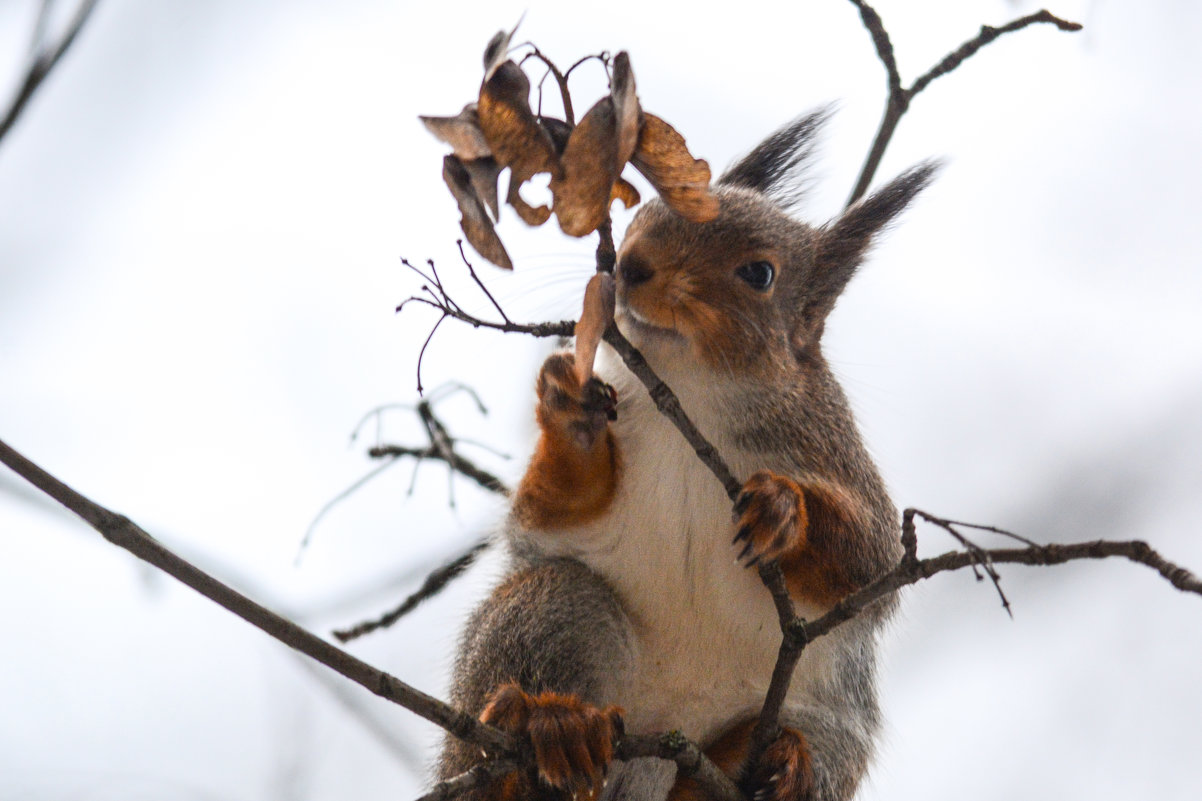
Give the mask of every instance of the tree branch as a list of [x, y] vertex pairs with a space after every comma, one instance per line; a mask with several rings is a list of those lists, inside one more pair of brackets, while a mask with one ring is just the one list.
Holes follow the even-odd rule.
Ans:
[[[472, 787], [482, 776], [491, 777], [531, 762], [531, 748], [504, 731], [491, 727], [357, 658], [255, 602], [171, 552], [129, 519], [113, 512], [81, 495], [0, 440], [0, 461], [75, 514], [109, 541], [166, 573], [286, 645], [310, 657], [370, 691], [405, 708], [448, 731], [452, 735], [500, 755], [504, 761], [479, 771], [475, 780], [462, 777], [443, 783], [440, 798], [449, 798]], [[687, 768], [717, 800], [741, 801], [740, 797], [728, 794], [733, 785], [691, 742], [674, 732], [660, 738], [628, 737], [617, 745], [622, 758], [665, 754]]]
[[[742, 487], [716, 449], [695, 426], [684, 411], [675, 393], [657, 375], [639, 351], [611, 323], [603, 337], [620, 356], [631, 371], [645, 386], [658, 410], [671, 420], [707, 467], [714, 473], [733, 503]], [[450, 317], [478, 328], [487, 328], [508, 333], [521, 333], [537, 336], [573, 336], [576, 324], [573, 320], [556, 323], [523, 324], [513, 323], [498, 306], [504, 321], [499, 323], [485, 320], [467, 312], [453, 300], [434, 270], [429, 275], [403, 259], [403, 263], [428, 282], [421, 288], [430, 297], [412, 296], [397, 307], [398, 313], [409, 303], [421, 303], [437, 309], [443, 314], [440, 320]], [[615, 252], [609, 220], [598, 227], [600, 238], [597, 250], [598, 271], [613, 272]], [[483, 290], [483, 284], [473, 270], [471, 276]]]
[[470, 791], [487, 785], [494, 780], [521, 768], [520, 763], [509, 759], [498, 759], [481, 762], [460, 775], [438, 783], [427, 793], [419, 797], [416, 801], [448, 801]]
[[742, 485], [733, 475], [715, 447], [703, 436], [684, 411], [675, 393], [655, 373], [642, 355], [621, 333], [615, 325], [609, 325], [602, 338], [616, 350], [631, 371], [646, 387], [657, 409], [673, 423], [692, 447], [701, 461], [708, 467], [722, 485], [732, 504], [741, 492]]
[[522, 753], [519, 744], [507, 733], [486, 725], [388, 674], [375, 668], [260, 605], [176, 555], [127, 518], [113, 512], [83, 496], [27, 459], [4, 442], [0, 440], [0, 460], [36, 487], [77, 515], [109, 541], [170, 575], [284, 644], [315, 659], [348, 679], [438, 725], [456, 736], [486, 748], [508, 755]]
[[[443, 318], [449, 317], [468, 324], [477, 329], [482, 328], [508, 333], [519, 333], [542, 338], [555, 336], [568, 337], [574, 335], [575, 321], [547, 322], [531, 324], [514, 323], [506, 317], [500, 322], [493, 322], [468, 313], [453, 300], [436, 275], [428, 275], [403, 258], [401, 262], [428, 282], [420, 288], [428, 297], [414, 295], [401, 302], [394, 310], [399, 313], [411, 303], [429, 306], [441, 312]], [[478, 285], [483, 285], [473, 271], [472, 276]]]
[[888, 94], [884, 113], [868, 155], [846, 205], [850, 207], [866, 193], [901, 118], [909, 108], [911, 100], [937, 78], [950, 73], [983, 47], [1005, 34], [1039, 23], [1053, 24], [1061, 30], [1071, 32], [1081, 30], [1083, 26], [1057, 17], [1045, 10], [1020, 18], [1000, 27], [983, 26], [977, 36], [961, 45], [913, 83], [908, 89], [903, 87], [891, 42], [879, 14], [864, 0], [850, 0], [859, 10], [865, 27], [870, 33], [879, 58], [887, 72]]
[[1060, 18], [1045, 10], [1037, 12], [1015, 20], [1000, 27], [982, 26], [977, 36], [967, 41], [914, 82], [907, 92], [911, 98], [921, 92], [935, 79], [951, 72], [984, 47], [1003, 35], [1020, 30], [1034, 24], [1046, 23], [1054, 25], [1060, 30], [1066, 32], [1076, 32], [1083, 29], [1083, 25]]
[[[997, 587], [999, 577], [993, 566], [1004, 563], [1049, 566], [1077, 560], [1119, 557], [1153, 568], [1168, 582], [1181, 591], [1202, 595], [1202, 582], [1188, 570], [1167, 560], [1143, 541], [1094, 541], [1060, 545], [1056, 544], [1042, 545], [997, 528], [948, 520], [913, 508], [904, 510], [902, 525], [903, 556], [895, 567], [874, 582], [844, 598], [822, 617], [809, 622], [796, 615], [778, 565], [770, 564], [760, 567], [761, 578], [772, 593], [777, 609], [783, 636], [778, 658], [759, 718], [753, 733], [745, 766], [754, 765], [779, 732], [779, 716], [794, 671], [804, 649], [809, 643], [859, 614], [863, 609], [903, 587], [938, 574], [968, 567], [984, 566]], [[951, 533], [964, 548], [924, 560], [918, 559], [914, 518], [920, 518]], [[985, 550], [970, 542], [955, 530], [956, 526], [976, 528], [1018, 539], [1027, 547]], [[1009, 603], [1002, 594], [1003, 606], [1009, 613]]]
[[[98, 0], [82, 0], [66, 30], [55, 45], [37, 51], [18, 90], [0, 121], [0, 142], [4, 139], [24, 110], [32, 97], [44, 80], [56, 66], [75, 41], [80, 31], [89, 18]], [[48, 9], [44, 4], [35, 27], [35, 47], [40, 47]]]
[[428, 575], [419, 589], [408, 597], [397, 607], [374, 620], [360, 623], [349, 628], [334, 631], [333, 636], [341, 642], [345, 643], [380, 629], [389, 627], [425, 601], [441, 592], [449, 582], [460, 575], [475, 562], [477, 556], [492, 544], [492, 540], [482, 540], [474, 545], [466, 552], [436, 569]]

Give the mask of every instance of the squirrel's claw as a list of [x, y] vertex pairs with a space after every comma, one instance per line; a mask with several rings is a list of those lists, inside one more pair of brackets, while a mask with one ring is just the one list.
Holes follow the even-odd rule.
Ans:
[[809, 747], [804, 736], [795, 729], [784, 727], [775, 741], [764, 753], [758, 763], [740, 784], [745, 794], [757, 801], [811, 801], [814, 791], [814, 778]]
[[506, 684], [496, 689], [479, 719], [530, 741], [533, 747], [537, 772], [540, 779], [550, 786], [573, 793], [584, 791], [594, 794], [602, 787], [605, 773], [614, 756], [614, 745], [623, 734], [622, 710], [612, 706], [603, 709], [583, 702], [575, 696], [546, 692], [535, 695], [524, 692], [515, 684]]
[[735, 560], [749, 567], [761, 562], [778, 559], [804, 545], [807, 522], [803, 488], [788, 477], [765, 469], [754, 474], [745, 484], [735, 504], [733, 513], [737, 526], [732, 545], [745, 542]]
[[544, 429], [557, 430], [577, 444], [583, 450], [590, 450], [608, 422], [616, 419], [617, 392], [610, 386], [594, 376], [581, 385], [576, 371], [574, 354], [568, 353], [555, 353], [547, 359], [540, 372], [537, 384], [539, 403], [538, 415]]

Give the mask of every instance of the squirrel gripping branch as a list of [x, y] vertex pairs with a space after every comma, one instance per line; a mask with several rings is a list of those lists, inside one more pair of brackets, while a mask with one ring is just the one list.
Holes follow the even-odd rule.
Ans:
[[[782, 713], [781, 733], [756, 766], [743, 766], [749, 738], [777, 657], [780, 635], [773, 603], [751, 564], [778, 559], [799, 612], [812, 619], [892, 567], [900, 556], [898, 515], [862, 442], [845, 397], [822, 356], [824, 322], [875, 238], [930, 181], [933, 165], [915, 167], [823, 227], [812, 227], [786, 214], [790, 175], [804, 157], [823, 114], [802, 117], [771, 136], [716, 181], [721, 213], [709, 223], [688, 222], [656, 199], [639, 210], [618, 252], [615, 323], [679, 397], [685, 411], [745, 484], [734, 508], [716, 480], [608, 345], [600, 346], [595, 375], [567, 352], [550, 356], [537, 380], [539, 442], [515, 497], [507, 529], [509, 572], [469, 620], [461, 645], [451, 693], [455, 704], [532, 742], [537, 766], [473, 792], [482, 801], [584, 798], [682, 801], [702, 794], [671, 762], [650, 758], [614, 762], [614, 744], [622, 734], [679, 731], [698, 743], [750, 798], [765, 801], [831, 801], [851, 798], [867, 768], [879, 726], [875, 673], [876, 637], [896, 602], [886, 599], [804, 651]], [[449, 737], [438, 765], [441, 779], [457, 775], [480, 761], [479, 750]]]

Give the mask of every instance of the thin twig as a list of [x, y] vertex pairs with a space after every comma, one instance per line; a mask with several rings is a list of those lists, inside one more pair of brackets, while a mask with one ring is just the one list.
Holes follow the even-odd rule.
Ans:
[[864, 26], [871, 36], [879, 58], [886, 70], [888, 87], [890, 97], [904, 94], [899, 71], [891, 41], [882, 19], [872, 6], [862, 0], [850, 0], [859, 10]]
[[610, 324], [602, 337], [621, 357], [630, 371], [643, 383], [657, 409], [673, 423], [693, 448], [697, 456], [711, 471], [722, 485], [732, 504], [742, 490], [742, 484], [734, 476], [716, 449], [699, 431], [684, 411], [676, 394], [655, 373], [642, 355], [618, 329], [616, 325]]
[[473, 545], [469, 550], [430, 573], [426, 578], [420, 588], [409, 596], [397, 607], [374, 620], [362, 622], [346, 629], [335, 630], [332, 635], [341, 642], [345, 643], [383, 628], [389, 627], [416, 608], [422, 603], [438, 594], [455, 578], [461, 574], [474, 563], [478, 555], [492, 545], [492, 540], [483, 540]]
[[433, 445], [420, 448], [387, 444], [371, 447], [367, 454], [372, 458], [391, 458], [401, 456], [409, 456], [419, 460], [434, 459], [445, 461], [452, 469], [477, 483], [482, 488], [501, 495], [509, 495], [511, 490], [500, 478], [478, 466], [469, 460], [456, 453], [451, 454], [451, 458], [447, 459], [441, 451]]
[[417, 360], [416, 371], [417, 383], [416, 388], [419, 395], [423, 394], [422, 375], [422, 367], [424, 356], [429, 345], [440, 325], [444, 322], [448, 315], [444, 313], [433, 325], [422, 346]]
[[42, 50], [52, 16], [54, 0], [41, 0], [30, 40], [29, 52], [31, 59], [36, 58], [38, 53]]
[[512, 322], [499, 304], [475, 271], [473, 266], [468, 259], [464, 250], [462, 239], [457, 239], [456, 242], [461, 258], [468, 270], [471, 277], [476, 284], [483, 292], [491, 303], [507, 324]]
[[444, 315], [478, 328], [495, 330], [505, 333], [520, 333], [537, 337], [569, 337], [574, 334], [575, 321], [547, 322], [532, 324], [513, 323], [502, 311], [503, 321], [498, 323], [481, 318], [464, 311], [451, 297], [440, 281], [426, 274], [409, 262], [402, 259], [404, 265], [429, 282], [421, 288], [431, 297], [412, 296], [401, 302], [396, 308], [396, 312], [401, 312], [408, 304], [413, 303], [430, 306]]
[[[415, 481], [417, 468], [424, 460], [437, 460], [447, 464], [452, 476], [457, 472], [488, 491], [507, 496], [511, 491], [501, 479], [457, 452], [456, 447], [459, 443], [474, 444], [470, 441], [452, 437], [434, 414], [433, 405], [456, 391], [468, 392], [482, 412], [487, 412], [478, 395], [471, 388], [461, 384], [451, 384], [438, 387], [427, 397], [414, 406], [403, 404], [385, 404], [366, 413], [356, 425], [351, 437], [352, 442], [357, 438], [363, 426], [374, 417], [378, 420], [381, 413], [388, 409], [405, 409], [417, 412], [427, 432], [429, 444], [422, 446], [407, 446], [387, 444], [378, 444], [368, 449], [368, 456], [374, 459], [386, 459], [384, 463], [373, 468], [323, 505], [307, 527], [299, 546], [296, 558], [298, 563], [310, 543], [317, 526], [332, 509], [374, 478], [396, 463], [400, 457], [411, 457], [417, 461], [411, 481]], [[492, 451], [487, 445], [477, 445]]]
[[1076, 32], [1083, 29], [1083, 25], [1062, 19], [1045, 10], [1037, 12], [1015, 20], [1000, 27], [982, 26], [977, 36], [967, 41], [914, 82], [907, 92], [911, 98], [925, 89], [933, 80], [949, 73], [981, 49], [1003, 35], [1020, 30], [1034, 24], [1046, 23], [1054, 25], [1060, 30], [1066, 32]]
[[613, 274], [616, 263], [616, 250], [612, 232], [612, 220], [607, 214], [605, 219], [597, 228], [599, 239], [595, 255], [596, 265], [596, 271]]
[[[914, 510], [914, 514], [949, 533], [969, 553], [977, 557], [977, 562], [972, 567], [974, 575], [979, 582], [984, 576], [977, 570], [978, 566], [991, 581], [1007, 614], [1013, 619], [1013, 614], [1010, 603], [1000, 584], [1001, 577], [993, 565], [986, 550], [982, 548], [956, 529], [956, 525], [967, 525], [982, 530], [999, 532], [1020, 540], [1017, 536], [993, 527], [964, 524], [930, 515], [919, 510]], [[1036, 545], [1027, 539], [1027, 545]]]
[[311, 543], [313, 533], [319, 523], [328, 513], [332, 509], [370, 481], [398, 462], [398, 459], [394, 457], [383, 463], [374, 467], [324, 504], [314, 517], [303, 535], [293, 563], [299, 565], [303, 555]]
[[982, 48], [1004, 34], [1020, 30], [1033, 24], [1049, 23], [1064, 31], [1072, 32], [1083, 29], [1080, 24], [1061, 19], [1044, 10], [1015, 20], [1000, 27], [983, 26], [977, 36], [963, 44], [915, 81], [909, 88], [903, 88], [892, 44], [879, 14], [865, 0], [850, 0], [859, 10], [865, 27], [870, 33], [879, 58], [886, 70], [888, 86], [886, 107], [872, 145], [846, 205], [850, 207], [866, 193], [901, 118], [909, 108], [911, 100], [937, 78], [949, 73]]
[[507, 758], [483, 761], [460, 775], [438, 783], [427, 793], [419, 797], [416, 801], [449, 801], [475, 789], [486, 786], [494, 780], [521, 768], [521, 764]]
[[[1202, 581], [1188, 570], [1167, 560], [1143, 541], [1119, 541], [1098, 540], [1077, 543], [1037, 545], [1022, 548], [994, 549], [984, 551], [993, 564], [1011, 563], [1032, 566], [1052, 566], [1075, 560], [1119, 557], [1151, 568], [1178, 590], [1202, 596]], [[935, 557], [921, 560], [904, 558], [890, 571], [874, 582], [839, 601], [828, 613], [806, 624], [807, 635], [812, 640], [827, 633], [841, 623], [852, 618], [866, 607], [900, 588], [943, 572], [961, 569], [975, 563], [979, 556], [965, 551], [951, 551]], [[916, 515], [926, 518], [928, 514], [914, 509], [906, 509], [906, 516], [911, 519]]]
[[528, 58], [533, 57], [539, 59], [547, 68], [550, 73], [556, 80], [561, 96], [565, 119], [568, 125], [575, 126], [575, 119], [573, 107], [568, 85], [567, 75], [559, 70], [557, 66], [536, 47], [531, 42], [532, 52], [523, 57], [523, 62]]
[[657, 757], [675, 762], [678, 768], [678, 776], [690, 777], [699, 783], [704, 790], [703, 796], [711, 801], [747, 801], [731, 779], [706, 757], [699, 747], [677, 730], [657, 735], [627, 735], [617, 746], [616, 751], [618, 758], [627, 760], [642, 757]]
[[564, 73], [565, 79], [570, 78], [572, 72], [585, 63], [592, 60], [596, 60], [600, 62], [608, 76], [611, 57], [609, 51], [603, 51], [596, 54], [592, 54], [582, 57], [572, 64]]
[[[1059, 545], [1042, 545], [1032, 542], [1023, 548], [985, 550], [963, 540], [966, 548], [923, 560], [918, 559], [914, 518], [920, 518], [960, 536], [946, 524], [969, 526], [994, 532], [994, 527], [953, 522], [914, 508], [907, 508], [903, 514], [902, 529], [903, 556], [895, 567], [874, 582], [844, 598], [822, 617], [808, 622], [794, 613], [778, 569], [771, 565], [761, 567], [761, 578], [773, 593], [784, 636], [762, 710], [753, 733], [744, 771], [752, 767], [779, 732], [779, 714], [797, 663], [806, 645], [857, 615], [865, 608], [903, 587], [944, 572], [985, 564], [996, 577], [993, 565], [1005, 563], [1049, 566], [1075, 560], [1121, 557], [1153, 569], [1180, 591], [1202, 595], [1202, 582], [1189, 571], [1167, 560], [1143, 541], [1096, 541]], [[1001, 535], [1016, 536], [1003, 530], [997, 530]], [[1003, 606], [1010, 611], [1003, 594]]]
[[804, 636], [790, 636], [791, 632], [795, 633], [799, 626], [804, 627], [804, 621], [797, 616], [782, 570], [777, 562], [773, 561], [759, 566], [758, 570], [761, 580], [769, 590], [775, 605], [782, 634], [782, 640], [761, 711], [751, 735], [748, 751], [743, 763], [743, 773], [747, 774], [759, 761], [769, 746], [776, 740], [780, 733], [779, 719], [798, 661], [806, 643]]
[[0, 142], [6, 136], [27, 106], [35, 92], [73, 44], [82, 28], [89, 18], [98, 0], [82, 0], [62, 37], [53, 47], [41, 49], [34, 57], [17, 92], [0, 122]]

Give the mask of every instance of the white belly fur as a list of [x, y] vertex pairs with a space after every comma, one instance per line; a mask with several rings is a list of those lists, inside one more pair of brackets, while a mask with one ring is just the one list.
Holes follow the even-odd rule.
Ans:
[[[775, 608], [756, 571], [736, 564], [730, 503], [722, 487], [669, 420], [656, 411], [646, 391], [608, 348], [601, 350], [597, 371], [619, 392], [619, 416], [614, 425], [623, 467], [616, 497], [604, 518], [571, 531], [548, 535], [530, 534], [545, 551], [573, 555], [607, 579], [621, 598], [636, 628], [636, 669], [611, 701], [625, 708], [627, 728], [636, 734], [678, 730], [704, 745], [730, 723], [757, 713], [769, 683], [781, 640]], [[759, 468], [778, 467], [733, 447], [723, 424], [725, 390], [709, 376], [662, 374], [696, 425], [717, 448], [740, 481]], [[804, 702], [808, 687], [830, 670], [830, 638], [821, 638], [805, 650], [789, 695], [789, 706]], [[798, 608], [806, 617], [815, 617], [823, 610]]]

